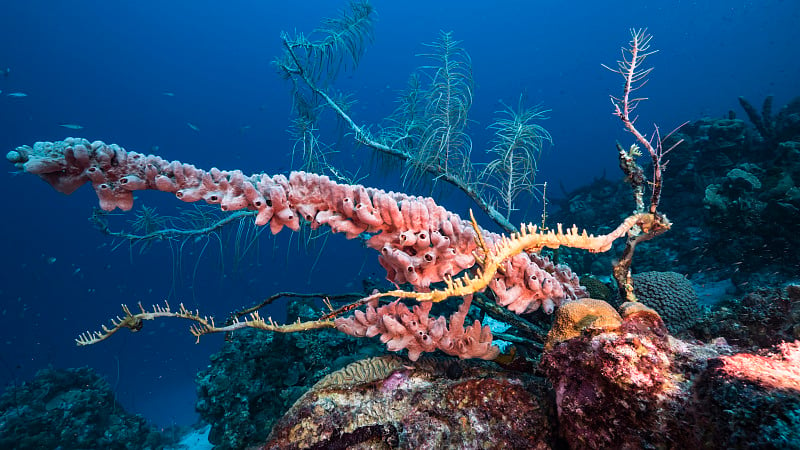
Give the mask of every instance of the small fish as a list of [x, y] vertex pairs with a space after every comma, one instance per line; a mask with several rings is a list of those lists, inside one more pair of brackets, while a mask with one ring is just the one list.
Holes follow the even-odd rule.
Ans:
[[0, 69], [0, 73], [2, 73], [4, 77], [8, 77], [11, 71], [11, 69], [10, 68], [6, 68], [4, 69]]
[[12, 93], [8, 93], [7, 96], [12, 97], [18, 98], [27, 97], [27, 94], [22, 92], [10, 92]]
[[79, 130], [85, 128], [82, 126], [77, 124], [67, 123], [62, 123], [58, 126], [74, 130]]
[[187, 126], [193, 130], [197, 132], [201, 131], [199, 129], [199, 128], [195, 125], [189, 122], [187, 122]]
[[164, 96], [173, 97], [176, 95], [172, 92], [164, 92], [162, 93]]

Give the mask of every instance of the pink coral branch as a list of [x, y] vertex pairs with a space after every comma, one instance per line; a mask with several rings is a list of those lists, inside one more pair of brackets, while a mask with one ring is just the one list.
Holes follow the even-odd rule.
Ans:
[[482, 326], [478, 320], [464, 328], [464, 323], [471, 304], [471, 297], [466, 297], [456, 312], [450, 316], [449, 323], [441, 316], [435, 319], [428, 316], [433, 303], [427, 302], [414, 306], [410, 309], [398, 300], [378, 307], [376, 302], [367, 305], [365, 311], [356, 310], [353, 316], [336, 319], [334, 323], [338, 330], [355, 337], [370, 337], [379, 336], [389, 351], [400, 351], [407, 348], [410, 360], [416, 361], [422, 353], [440, 350], [450, 355], [466, 359], [472, 358], [493, 359], [499, 354], [499, 349], [492, 344], [492, 335], [488, 326]]

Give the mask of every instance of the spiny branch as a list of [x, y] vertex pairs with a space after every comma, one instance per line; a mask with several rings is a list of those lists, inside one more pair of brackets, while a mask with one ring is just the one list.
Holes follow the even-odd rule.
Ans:
[[643, 66], [647, 57], [658, 51], [649, 49], [652, 35], [648, 34], [646, 29], [632, 30], [628, 48], [622, 48], [622, 57], [617, 63], [617, 69], [613, 69], [605, 65], [602, 66], [620, 75], [625, 79], [622, 97], [611, 96], [611, 100], [614, 107], [614, 115], [620, 118], [627, 130], [632, 133], [641, 146], [649, 151], [653, 165], [652, 193], [649, 210], [652, 215], [656, 213], [662, 185], [662, 172], [666, 164], [663, 158], [674, 146], [665, 151], [662, 146], [662, 142], [657, 127], [651, 139], [646, 138], [635, 126], [636, 117], [630, 116], [642, 100], [646, 100], [646, 97], [633, 97], [632, 94], [643, 87], [648, 82], [647, 77], [654, 68]]
[[286, 333], [333, 327], [333, 321], [323, 320], [304, 322], [299, 321], [289, 324], [278, 324], [270, 317], [263, 319], [257, 311], [250, 314], [245, 319], [234, 318], [229, 325], [219, 327], [215, 325], [213, 317], [207, 316], [200, 316], [199, 311], [189, 311], [181, 302], [178, 311], [172, 311], [169, 303], [165, 301], [165, 306], [153, 305], [149, 311], [144, 308], [140, 301], [138, 304], [140, 312], [133, 314], [126, 304], [121, 305], [125, 316], [118, 316], [111, 320], [111, 327], [103, 325], [100, 331], [87, 331], [83, 333], [75, 340], [78, 346], [85, 346], [94, 344], [104, 340], [123, 328], [127, 328], [133, 332], [139, 332], [143, 327], [143, 321], [166, 317], [185, 319], [194, 322], [190, 328], [191, 334], [195, 336], [198, 343], [201, 336], [213, 333], [226, 333], [248, 327], [267, 331], [280, 332]]
[[[657, 125], [650, 139], [646, 138], [635, 126], [636, 117], [630, 117], [634, 110], [645, 97], [632, 97], [633, 93], [645, 85], [652, 68], [643, 66], [646, 58], [657, 51], [650, 49], [651, 35], [644, 29], [632, 30], [629, 46], [622, 49], [622, 57], [617, 63], [617, 69], [606, 68], [621, 75], [624, 79], [623, 93], [621, 97], [611, 96], [611, 101], [614, 107], [614, 113], [623, 123], [625, 128], [633, 134], [639, 144], [649, 151], [653, 167], [653, 174], [651, 184], [648, 227], [635, 227], [628, 234], [623, 255], [613, 267], [613, 272], [621, 297], [628, 301], [637, 301], [634, 293], [630, 268], [635, 248], [638, 243], [652, 238], [668, 230], [672, 225], [665, 216], [657, 211], [662, 187], [662, 174], [667, 162], [663, 158], [671, 150], [680, 143], [680, 141], [665, 151]], [[645, 182], [642, 170], [635, 158], [640, 155], [639, 147], [634, 143], [628, 152], [618, 144], [620, 167], [626, 175], [626, 180], [633, 189], [637, 212], [644, 214], [644, 206], [643, 195]]]
[[556, 230], [545, 231], [532, 224], [522, 225], [520, 233], [512, 233], [510, 237], [504, 236], [490, 247], [482, 236], [482, 231], [471, 216], [478, 246], [483, 254], [475, 254], [479, 266], [472, 275], [468, 273], [459, 278], [453, 278], [447, 275], [444, 279], [445, 287], [427, 292], [404, 291], [399, 289], [386, 292], [378, 292], [352, 303], [330, 311], [320, 319], [327, 320], [371, 302], [387, 297], [410, 299], [420, 302], [440, 302], [452, 297], [466, 297], [478, 292], [483, 292], [489, 285], [497, 273], [502, 272], [502, 264], [510, 258], [522, 252], [537, 252], [546, 247], [554, 249], [563, 246], [595, 252], [607, 252], [615, 240], [629, 233], [631, 229], [635, 228], [653, 237], [662, 226], [653, 214], [639, 213], [628, 217], [613, 231], [605, 235], [596, 236], [583, 231], [574, 226], [564, 231], [561, 224], [557, 224]]

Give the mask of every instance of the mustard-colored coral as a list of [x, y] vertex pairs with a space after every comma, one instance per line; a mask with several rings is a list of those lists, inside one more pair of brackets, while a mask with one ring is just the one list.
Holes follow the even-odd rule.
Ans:
[[659, 318], [660, 321], [660, 316], [658, 312], [652, 308], [640, 302], [624, 302], [620, 307], [620, 312], [622, 317], [626, 318], [635, 314], [651, 314]]
[[621, 325], [622, 319], [615, 309], [605, 301], [588, 298], [584, 298], [562, 305], [556, 312], [554, 323], [547, 336], [545, 348], [550, 349], [557, 344], [566, 340], [579, 336], [587, 329], [616, 329]]

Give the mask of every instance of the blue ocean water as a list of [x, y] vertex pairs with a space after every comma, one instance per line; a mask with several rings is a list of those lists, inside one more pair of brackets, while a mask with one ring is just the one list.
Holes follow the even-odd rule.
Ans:
[[[608, 96], [620, 92], [621, 79], [600, 65], [613, 65], [629, 38], [629, 28], [647, 27], [659, 52], [649, 59], [655, 68], [643, 93], [649, 100], [638, 109], [643, 128], [656, 121], [666, 132], [685, 121], [739, 110], [736, 98], [742, 95], [757, 104], [768, 94], [781, 106], [798, 93], [800, 4], [795, 1], [545, 2], [374, 1], [379, 17], [372, 43], [357, 70], [342, 74], [334, 86], [358, 99], [351, 116], [361, 125], [377, 124], [392, 111], [411, 71], [427, 62], [419, 56], [442, 30], [451, 31], [471, 56], [476, 85], [469, 129], [478, 161], [492, 136], [487, 130], [502, 102], [513, 104], [521, 93], [552, 111], [544, 124], [555, 140], [540, 164], [539, 180], [570, 190], [605, 174], [617, 176], [614, 141], [631, 141], [611, 112]], [[171, 2], [10, 1], [3, 2], [0, 27], [0, 142], [7, 152], [22, 144], [79, 136], [198, 165], [255, 172], [286, 173], [291, 170], [290, 101], [287, 84], [277, 76], [271, 62], [281, 52], [280, 31], [313, 30], [322, 18], [334, 15], [346, 2], [185, 1]], [[0, 190], [6, 194], [1, 231], [4, 247], [0, 301], [0, 381], [3, 385], [31, 378], [40, 368], [91, 366], [108, 378], [125, 407], [163, 425], [194, 422], [194, 376], [223, 341], [221, 336], [207, 336], [196, 346], [184, 323], [149, 322], [138, 336], [125, 332], [89, 349], [75, 347], [73, 339], [82, 331], [95, 329], [120, 312], [119, 304], [178, 302], [220, 316], [281, 290], [339, 292], [358, 287], [365, 276], [382, 274], [374, 254], [336, 235], [320, 250], [303, 250], [291, 232], [259, 238], [260, 245], [236, 267], [233, 254], [213, 238], [187, 243], [181, 251], [157, 242], [146, 253], [115, 244], [87, 221], [97, 200], [89, 187], [66, 198], [33, 176], [17, 176], [10, 165], [0, 179]], [[354, 149], [351, 138], [327, 131], [326, 138], [344, 156], [361, 155], [361, 174], [373, 170], [362, 150]], [[163, 194], [141, 193], [136, 200], [169, 214], [188, 207]], [[469, 204], [456, 193], [439, 197], [447, 208], [463, 214]], [[363, 182], [376, 187], [397, 188], [397, 179], [375, 173]], [[514, 220], [538, 220], [541, 208], [535, 204]], [[81, 125], [78, 131], [59, 124]], [[280, 305], [272, 310], [280, 318]]]

